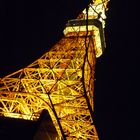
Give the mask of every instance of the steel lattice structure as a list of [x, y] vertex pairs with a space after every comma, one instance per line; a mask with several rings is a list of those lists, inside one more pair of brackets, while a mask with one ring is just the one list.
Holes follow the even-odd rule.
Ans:
[[[96, 18], [90, 19], [90, 13], [87, 21], [84, 17], [69, 21], [64, 31], [65, 35], [62, 39], [40, 58], [31, 64], [27, 67], [20, 70], [5, 77], [0, 79], [0, 115], [2, 116], [25, 119], [32, 120], [36, 120], [39, 118], [40, 112], [44, 109], [48, 110], [51, 117], [59, 135], [61, 139], [66, 139], [73, 140], [71, 139], [97, 140], [99, 139], [95, 128], [93, 112], [94, 112], [94, 83], [95, 65], [96, 57], [99, 57], [102, 53], [103, 49], [101, 49], [105, 46], [104, 39], [103, 26], [103, 22]], [[97, 4], [104, 4], [106, 3], [98, 0]], [[86, 15], [83, 10], [83, 15], [87, 16]], [[99, 10], [104, 11], [104, 8]]]

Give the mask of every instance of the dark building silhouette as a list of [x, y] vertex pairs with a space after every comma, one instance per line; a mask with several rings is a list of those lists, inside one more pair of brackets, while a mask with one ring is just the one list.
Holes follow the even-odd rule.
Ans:
[[58, 135], [50, 117], [50, 116], [46, 110], [43, 110], [38, 121], [32, 121], [20, 119], [9, 118], [5, 117], [0, 117], [0, 140], [34, 140], [54, 140], [57, 136]]

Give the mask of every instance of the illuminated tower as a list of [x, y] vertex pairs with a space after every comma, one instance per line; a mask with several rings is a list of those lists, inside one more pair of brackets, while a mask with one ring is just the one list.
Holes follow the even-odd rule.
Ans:
[[58, 134], [60, 139], [77, 140], [81, 139], [86, 140], [99, 140], [95, 127], [94, 122], [94, 82], [95, 64], [96, 58], [103, 54], [103, 49], [105, 48], [104, 33], [103, 29], [105, 25], [104, 19], [106, 18], [105, 15], [106, 6], [108, 1], [95, 0], [76, 19], [68, 21], [68, 22], [64, 31], [64, 37], [55, 45], [39, 59], [35, 61], [27, 67], [20, 70], [0, 79], [0, 115], [2, 116], [25, 119], [36, 121], [39, 117], [42, 110], [44, 109], [48, 110]]

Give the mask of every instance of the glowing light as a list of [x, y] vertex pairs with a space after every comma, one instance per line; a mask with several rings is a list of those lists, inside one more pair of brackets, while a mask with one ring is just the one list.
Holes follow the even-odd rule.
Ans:
[[74, 20], [69, 21], [64, 31], [65, 36], [62, 39], [40, 58], [25, 68], [11, 74], [5, 77], [0, 79], [0, 115], [8, 117], [25, 119], [34, 120], [38, 119], [41, 112], [44, 109], [48, 110], [49, 113], [60, 137], [67, 137], [68, 140], [77, 140], [81, 139], [86, 140], [99, 140], [98, 135], [96, 131], [93, 118], [94, 106], [94, 82], [95, 66], [96, 58], [102, 55], [105, 42], [103, 35], [104, 34], [103, 29], [105, 25], [104, 19], [106, 18], [105, 14], [106, 6], [108, 1], [96, 0], [91, 4], [89, 5], [88, 18], [89, 24], [87, 25], [85, 21], [86, 17], [86, 11], [84, 10], [81, 16]]

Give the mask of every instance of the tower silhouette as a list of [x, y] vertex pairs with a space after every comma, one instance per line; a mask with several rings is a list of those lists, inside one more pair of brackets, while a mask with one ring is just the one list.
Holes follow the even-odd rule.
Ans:
[[59, 139], [67, 139], [71, 140], [74, 139], [97, 140], [99, 139], [95, 128], [94, 121], [94, 83], [95, 67], [96, 57], [98, 57], [102, 54], [105, 47], [104, 33], [103, 29], [105, 25], [104, 19], [106, 18], [105, 15], [106, 6], [108, 1], [95, 0], [79, 15], [77, 19], [69, 20], [64, 31], [64, 37], [55, 45], [47, 52], [41, 57], [28, 66], [22, 69], [0, 79], [0, 114], [1, 116], [25, 119], [36, 121], [39, 117], [42, 110], [47, 109], [53, 121], [55, 127], [59, 135]]

